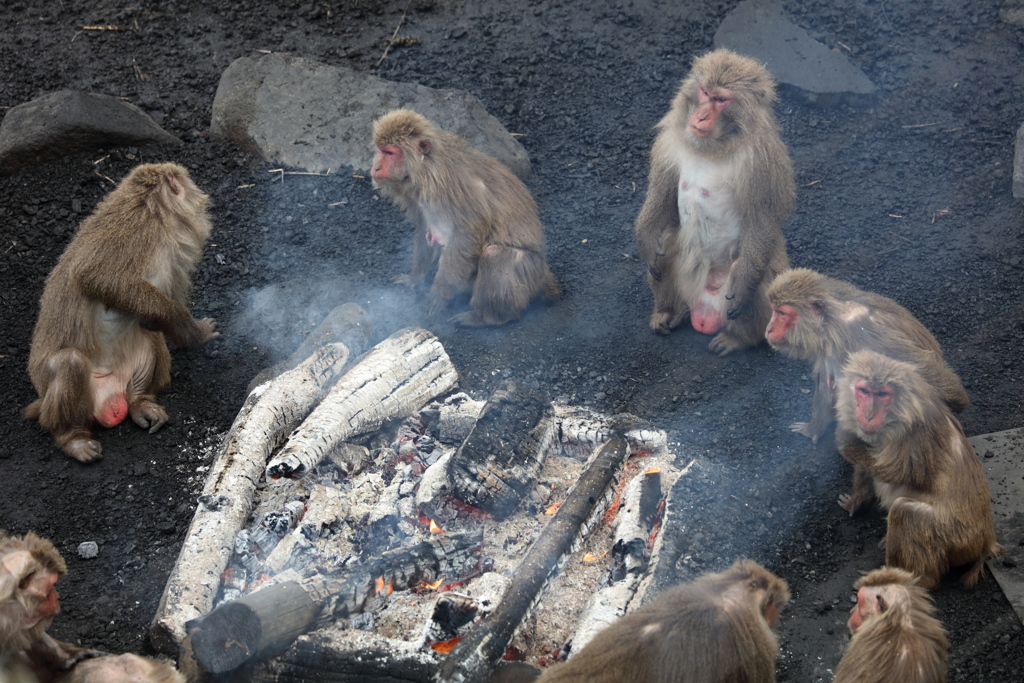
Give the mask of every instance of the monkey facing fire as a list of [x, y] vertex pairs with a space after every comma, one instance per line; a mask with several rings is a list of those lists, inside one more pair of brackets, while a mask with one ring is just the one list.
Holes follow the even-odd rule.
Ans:
[[793, 209], [795, 189], [792, 166], [771, 108], [777, 99], [774, 82], [762, 64], [727, 50], [717, 50], [695, 60], [673, 101], [670, 111], [658, 124], [659, 131], [652, 149], [647, 196], [635, 224], [640, 257], [648, 270], [648, 282], [654, 296], [654, 309], [648, 324], [658, 334], [668, 334], [689, 315], [693, 328], [714, 336], [708, 350], [721, 355], [761, 343], [764, 327], [772, 314], [764, 293], [772, 278], [789, 267], [781, 225]]
[[566, 662], [554, 665], [543, 672], [536, 683], [646, 683], [652, 681], [667, 683], [726, 683], [732, 681], [770, 683], [775, 680], [775, 661], [780, 647], [772, 628], [781, 608], [790, 600], [787, 583], [751, 560], [739, 560], [722, 572], [704, 575], [692, 582], [666, 590], [645, 606], [618, 619]]
[[137, 425], [155, 433], [168, 419], [165, 409], [155, 402], [155, 395], [170, 383], [170, 356], [164, 336], [179, 346], [198, 346], [217, 336], [213, 319], [194, 320], [187, 307], [191, 278], [211, 229], [207, 213], [208, 197], [197, 188], [184, 168], [175, 164], [147, 164], [136, 167], [98, 206], [81, 226], [46, 281], [29, 356], [29, 374], [39, 396], [23, 413], [52, 433], [59, 447], [79, 461], [91, 462], [102, 458], [102, 446], [90, 431], [93, 420], [105, 427], [117, 426], [129, 415]]
[[470, 310], [451, 317], [454, 323], [466, 326], [500, 325], [519, 318], [526, 306], [538, 296], [554, 297], [559, 291], [545, 258], [545, 235], [532, 197], [524, 184], [499, 162], [470, 146], [455, 133], [444, 131], [414, 111], [399, 109], [384, 115], [374, 123], [373, 139], [377, 150], [371, 173], [374, 184], [385, 196], [389, 196], [415, 226], [412, 271], [396, 280], [411, 287], [422, 283], [436, 264], [437, 270], [430, 291], [430, 314], [437, 314], [447, 307], [454, 296], [471, 291]]
[[767, 297], [773, 312], [764, 334], [772, 347], [788, 355], [813, 362], [815, 387], [810, 421], [792, 424], [792, 429], [816, 442], [825, 431], [832, 419], [836, 382], [849, 355], [859, 349], [871, 349], [897, 359], [916, 363], [927, 381], [937, 388], [943, 400], [955, 411], [960, 412], [968, 405], [969, 400], [959, 378], [944, 360], [941, 348], [931, 333], [907, 310], [889, 298], [862, 290], [846, 282], [828, 277], [809, 269], [797, 268], [781, 273], [768, 288]]
[[918, 585], [914, 575], [900, 568], [884, 567], [869, 572], [854, 584], [858, 590], [857, 603], [852, 609], [848, 622], [852, 638], [837, 668], [834, 683], [945, 683], [947, 676], [948, 641], [944, 627], [934, 616], [935, 608], [926, 591]]
[[974, 586], [983, 570], [985, 560], [998, 552], [988, 484], [983, 470], [960, 425], [941, 398], [937, 389], [925, 380], [919, 367], [865, 349], [850, 355], [838, 383], [837, 412], [839, 424], [836, 439], [841, 455], [855, 467], [853, 493], [840, 499], [840, 504], [851, 514], [872, 497], [872, 487], [882, 507], [888, 510], [886, 542], [886, 564], [916, 573], [923, 588], [934, 589], [951, 566], [971, 564], [960, 580], [965, 587]]

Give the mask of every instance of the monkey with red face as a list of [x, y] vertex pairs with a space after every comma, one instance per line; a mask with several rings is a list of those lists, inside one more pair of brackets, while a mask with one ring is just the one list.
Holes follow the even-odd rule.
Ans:
[[717, 50], [695, 60], [665, 117], [658, 124], [660, 130], [652, 149], [647, 197], [635, 224], [640, 256], [648, 271], [648, 282], [654, 296], [654, 309], [648, 324], [658, 334], [668, 334], [688, 317], [696, 330], [715, 335], [707, 349], [719, 355], [760, 344], [771, 313], [764, 291], [777, 274], [789, 267], [781, 225], [793, 208], [795, 189], [792, 166], [774, 118], [775, 84], [766, 69], [754, 60], [727, 50]]
[[888, 512], [885, 546], [886, 564], [914, 572], [923, 588], [934, 589], [951, 566], [971, 565], [960, 579], [966, 588], [975, 584], [984, 568], [984, 561], [998, 552], [988, 484], [981, 463], [937, 389], [926, 381], [917, 365], [901, 362], [870, 350], [854, 352], [843, 368], [837, 390], [837, 445], [844, 458], [855, 466], [853, 494], [840, 498], [840, 504], [852, 514], [874, 495]]
[[858, 593], [857, 603], [851, 610], [848, 625], [852, 635], [850, 642], [837, 668], [834, 683], [945, 683], [947, 676], [948, 641], [944, 627], [934, 616], [935, 608], [926, 591], [917, 585], [917, 579], [907, 571], [892, 567], [884, 567], [870, 572], [855, 583]]
[[430, 314], [442, 312], [456, 295], [469, 292], [471, 310], [451, 317], [452, 322], [463, 326], [502, 325], [519, 317], [528, 304], [539, 296], [554, 297], [559, 291], [546, 262], [544, 233], [533, 198], [523, 183], [498, 161], [468, 145], [460, 136], [443, 130], [413, 111], [398, 109], [375, 121], [373, 136], [377, 151], [371, 172], [374, 185], [404, 211], [415, 226], [412, 271], [396, 280], [411, 287], [422, 283], [436, 265], [436, 272], [430, 291]]

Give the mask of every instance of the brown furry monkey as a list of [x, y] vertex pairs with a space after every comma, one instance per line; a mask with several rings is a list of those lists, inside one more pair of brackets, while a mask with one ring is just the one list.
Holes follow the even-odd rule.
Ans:
[[775, 681], [775, 662], [779, 647], [777, 639], [771, 628], [781, 609], [790, 600], [787, 583], [751, 560], [740, 560], [722, 572], [704, 575], [692, 582], [666, 590], [640, 609], [624, 616], [599, 634], [569, 660], [546, 669], [536, 683], [730, 683], [736, 681], [751, 683], [771, 683]]
[[451, 317], [452, 322], [464, 326], [501, 325], [518, 318], [530, 302], [539, 296], [554, 297], [559, 291], [546, 262], [544, 233], [533, 198], [523, 183], [498, 161], [468, 145], [459, 135], [442, 130], [416, 112], [399, 108], [374, 122], [373, 140], [377, 150], [371, 173], [374, 185], [400, 207], [415, 226], [412, 271], [396, 280], [411, 286], [422, 284], [436, 264], [437, 270], [430, 292], [430, 314], [440, 313], [459, 294], [471, 291], [470, 310]]
[[868, 573], [855, 583], [858, 593], [857, 604], [852, 608], [848, 624], [853, 636], [837, 668], [834, 683], [945, 683], [947, 676], [948, 641], [942, 624], [934, 616], [935, 608], [927, 592], [917, 585], [917, 580], [912, 574], [899, 568], [883, 567]]
[[855, 467], [853, 494], [840, 498], [841, 507], [852, 513], [872, 497], [871, 481], [880, 505], [889, 511], [885, 543], [887, 564], [916, 573], [923, 588], [934, 589], [951, 566], [972, 564], [960, 579], [964, 587], [974, 586], [983, 570], [985, 560], [997, 553], [989, 487], [979, 459], [968, 442], [961, 427], [935, 388], [925, 380], [918, 367], [865, 349], [852, 354], [844, 367], [838, 384], [837, 413], [839, 424], [836, 439], [841, 455]]
[[165, 410], [155, 402], [155, 395], [170, 383], [170, 356], [164, 336], [179, 346], [199, 346], [217, 335], [213, 319], [194, 320], [187, 307], [193, 273], [212, 226], [207, 216], [208, 197], [197, 188], [184, 168], [174, 164], [147, 164], [136, 167], [98, 206], [93, 214], [84, 221], [46, 281], [29, 357], [29, 375], [40, 397], [23, 412], [53, 434], [58, 446], [75, 459], [88, 463], [102, 458], [102, 446], [90, 431], [93, 420], [108, 428], [120, 424], [127, 416], [152, 434], [168, 420]]
[[726, 50], [717, 50], [695, 60], [672, 103], [670, 111], [658, 124], [659, 132], [653, 146], [646, 199], [635, 224], [640, 257], [648, 269], [648, 282], [655, 298], [649, 325], [657, 333], [668, 334], [689, 315], [693, 328], [714, 336], [708, 348], [719, 355], [758, 344], [771, 314], [764, 291], [777, 274], [789, 267], [781, 225], [791, 212], [796, 194], [792, 166], [774, 116], [775, 84], [766, 69], [757, 61]]
[[959, 378], [944, 360], [941, 348], [931, 333], [907, 310], [889, 298], [861, 290], [850, 284], [807, 269], [800, 268], [786, 271], [777, 277], [766, 293], [774, 313], [764, 333], [771, 346], [791, 356], [813, 361], [815, 386], [810, 422], [799, 422], [792, 425], [793, 430], [816, 441], [824, 433], [832, 419], [835, 384], [850, 353], [862, 349], [871, 349], [897, 359], [917, 363], [926, 380], [938, 389], [943, 400], [955, 411], [960, 412], [969, 404], [968, 396]]
[[66, 676], [59, 679], [59, 683], [185, 683], [185, 678], [167, 662], [130, 654], [109, 655], [83, 661], [77, 664]]
[[46, 630], [60, 609], [55, 583], [66, 571], [65, 562], [51, 542], [30, 532], [22, 536], [10, 536], [0, 530], [0, 680], [49, 681], [72, 666], [81, 659], [103, 654], [57, 641], [47, 634]]

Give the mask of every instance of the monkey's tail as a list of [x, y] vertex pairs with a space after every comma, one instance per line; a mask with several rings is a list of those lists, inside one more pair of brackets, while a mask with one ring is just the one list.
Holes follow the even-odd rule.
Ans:
[[552, 303], [562, 294], [559, 286], [553, 275], [549, 270], [547, 277], [542, 296], [545, 303], [548, 304]]
[[34, 401], [24, 408], [22, 412], [23, 418], [29, 420], [38, 420], [41, 414], [42, 400], [41, 398]]

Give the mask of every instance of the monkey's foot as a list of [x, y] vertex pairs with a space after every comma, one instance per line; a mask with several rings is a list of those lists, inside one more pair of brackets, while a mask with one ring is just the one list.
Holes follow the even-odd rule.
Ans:
[[807, 422], [796, 422], [791, 425], [790, 428], [792, 432], [800, 434], [811, 439], [812, 443], [816, 443], [822, 432], [816, 429], [812, 428], [811, 423]]
[[452, 316], [448, 320], [455, 325], [463, 327], [473, 327], [504, 324], [505, 321], [499, 322], [493, 322], [486, 320], [475, 309]]
[[683, 321], [687, 315], [688, 311], [683, 313], [674, 315], [670, 312], [660, 311], [655, 311], [651, 316], [649, 323], [650, 328], [655, 332], [662, 335], [667, 335]]
[[130, 407], [129, 411], [133, 421], [140, 427], [144, 429], [148, 429], [149, 433], [154, 433], [168, 421], [168, 416], [163, 407], [151, 401], [144, 400], [138, 402]]
[[79, 461], [85, 463], [90, 463], [102, 459], [102, 447], [99, 441], [93, 438], [84, 438], [81, 437], [72, 439], [62, 448], [67, 454]]
[[404, 285], [410, 287], [415, 287], [422, 283], [422, 278], [415, 276], [410, 273], [397, 276], [392, 280], [394, 283]]

